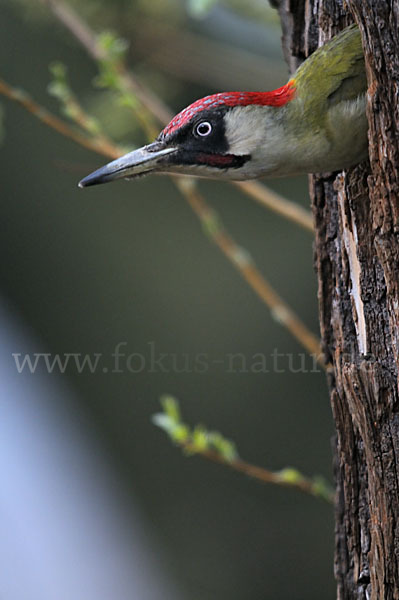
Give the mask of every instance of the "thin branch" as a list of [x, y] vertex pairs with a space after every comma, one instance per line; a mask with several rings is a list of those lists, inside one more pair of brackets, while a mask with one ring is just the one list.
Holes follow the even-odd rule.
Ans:
[[[194, 444], [188, 443], [182, 443], [181, 446], [190, 453], [197, 454], [213, 462], [229, 467], [234, 470], [264, 483], [293, 488], [307, 494], [322, 498], [331, 504], [334, 500], [334, 494], [326, 489], [326, 484], [306, 478], [293, 469], [285, 469], [280, 472], [274, 472], [262, 467], [246, 462], [239, 458], [231, 460], [225, 459], [222, 455], [215, 451], [207, 449], [199, 450]], [[291, 470], [293, 474], [292, 479], [290, 475]]]
[[25, 92], [12, 86], [0, 78], [0, 93], [20, 105], [46, 125], [60, 133], [66, 137], [71, 139], [78, 144], [88, 149], [108, 157], [117, 158], [120, 154], [120, 150], [112, 143], [105, 144], [103, 140], [99, 141], [94, 138], [90, 138], [76, 131], [67, 124], [61, 119], [54, 115], [44, 107], [38, 104]]
[[228, 439], [218, 431], [208, 430], [203, 424], [192, 427], [183, 421], [179, 404], [176, 398], [170, 395], [163, 395], [160, 399], [163, 411], [152, 416], [152, 422], [166, 433], [173, 443], [183, 449], [186, 454], [193, 455], [198, 454], [204, 458], [221, 464], [256, 479], [261, 482], [282, 486], [288, 486], [323, 499], [329, 502], [333, 502], [333, 493], [329, 484], [320, 476], [308, 478], [295, 468], [287, 467], [278, 471], [274, 471], [254, 465], [243, 460], [239, 456], [234, 442]]
[[175, 178], [176, 185], [185, 196], [193, 210], [204, 226], [206, 232], [240, 273], [250, 286], [270, 309], [274, 318], [284, 325], [297, 340], [311, 354], [315, 355], [319, 363], [324, 366], [323, 357], [319, 340], [304, 324], [285, 301], [281, 298], [253, 263], [247, 252], [237, 245], [231, 236], [225, 231], [212, 210], [208, 206], [203, 198], [194, 185], [191, 179], [185, 178]]
[[288, 219], [313, 233], [314, 229], [312, 216], [310, 212], [294, 202], [290, 201], [278, 194], [259, 182], [254, 181], [238, 182], [232, 182], [243, 192], [251, 197], [261, 204], [276, 213]]
[[[94, 59], [98, 61], [106, 60], [107, 56], [106, 52], [98, 42], [95, 34], [79, 15], [69, 6], [58, 0], [39, 0], [50, 9], [57, 18], [74, 36]], [[167, 106], [129, 71], [125, 65], [121, 62], [119, 71], [125, 86], [133, 95], [137, 97], [148, 110], [162, 123], [167, 124], [174, 115]]]

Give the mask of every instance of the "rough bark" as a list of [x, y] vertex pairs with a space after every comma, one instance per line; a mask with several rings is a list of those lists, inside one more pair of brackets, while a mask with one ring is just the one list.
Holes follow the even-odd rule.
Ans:
[[324, 350], [329, 369], [330, 398], [336, 427], [335, 469], [336, 483], [335, 572], [339, 599], [399, 600], [399, 416], [398, 412], [399, 318], [399, 32], [398, 24], [399, 1], [366, 0], [300, 0], [275, 0], [283, 25], [283, 42], [287, 53], [301, 59], [348, 24], [357, 20], [362, 33], [369, 87], [368, 92], [369, 144], [370, 162], [343, 173], [309, 179], [316, 231], [315, 246], [315, 264], [318, 280], [320, 324]]

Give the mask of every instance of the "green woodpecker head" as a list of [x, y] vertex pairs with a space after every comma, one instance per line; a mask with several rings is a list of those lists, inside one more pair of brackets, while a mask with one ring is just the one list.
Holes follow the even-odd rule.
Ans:
[[179, 174], [231, 180], [242, 180], [263, 177], [338, 170], [359, 162], [367, 153], [367, 129], [364, 94], [366, 87], [365, 71], [359, 31], [351, 26], [305, 61], [286, 85], [272, 92], [224, 92], [201, 98], [176, 115], [154, 142], [117, 159], [84, 178], [78, 186], [85, 187], [124, 178], [130, 179], [147, 174]]

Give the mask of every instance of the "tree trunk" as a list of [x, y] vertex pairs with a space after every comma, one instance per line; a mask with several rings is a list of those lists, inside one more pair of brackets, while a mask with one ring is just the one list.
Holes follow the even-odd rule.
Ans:
[[302, 59], [351, 22], [357, 21], [362, 34], [369, 88], [368, 93], [369, 145], [370, 162], [343, 173], [309, 178], [316, 231], [315, 248], [315, 266], [317, 270], [321, 335], [327, 363], [331, 402], [336, 428], [335, 472], [336, 482], [335, 573], [339, 599], [399, 600], [399, 419], [398, 410], [399, 318], [399, 117], [398, 107], [399, 83], [399, 1], [368, 0], [308, 0], [275, 0], [283, 22], [283, 41], [286, 53]]

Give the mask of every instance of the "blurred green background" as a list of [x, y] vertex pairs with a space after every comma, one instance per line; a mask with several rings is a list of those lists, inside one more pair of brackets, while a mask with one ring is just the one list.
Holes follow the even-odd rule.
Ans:
[[[106, 161], [67, 140], [0, 96], [3, 127], [1, 151], [1, 292], [3, 300], [37, 343], [37, 352], [102, 354], [101, 367], [94, 373], [67, 368], [65, 374], [46, 374], [50, 382], [57, 378], [79, 398], [69, 408], [76, 419], [85, 419], [112, 461], [115, 472], [139, 506], [162, 551], [162, 563], [188, 599], [217, 600], [289, 600], [334, 598], [332, 508], [325, 503], [290, 490], [266, 486], [199, 458], [185, 458], [151, 422], [151, 415], [159, 410], [159, 395], [170, 392], [180, 400], [184, 418], [191, 423], [201, 422], [235, 440], [241, 457], [274, 470], [293, 465], [308, 475], [319, 473], [331, 479], [331, 419], [324, 373], [312, 371], [310, 359], [301, 371], [303, 349], [276, 320], [207, 237], [193, 213], [167, 177], [154, 177], [79, 190], [76, 181]], [[265, 1], [204, 3], [173, 0], [146, 2], [142, 0], [88, 0], [72, 3], [97, 31], [111, 29], [130, 41], [129, 63], [138, 75], [177, 112], [198, 97], [221, 90], [272, 89], [286, 82], [288, 72], [281, 53], [279, 22]], [[50, 78], [48, 66], [54, 59], [66, 62], [72, 85], [84, 105], [104, 122], [107, 132], [123, 144], [141, 145], [146, 139], [127, 109], [117, 108], [106, 93], [92, 88], [96, 67], [83, 50], [38, 1], [2, 0], [0, 7], [0, 76], [56, 112], [59, 105], [46, 91]], [[199, 188], [239, 244], [249, 251], [259, 268], [313, 331], [318, 332], [316, 284], [312, 266], [312, 235], [268, 211], [223, 182], [200, 181]], [[229, 353], [242, 353], [250, 365], [254, 353], [269, 356], [270, 373], [230, 372], [225, 363]], [[309, 204], [306, 178], [268, 181], [269, 186], [308, 208]], [[113, 353], [120, 342], [123, 354], [138, 354], [144, 367], [130, 373], [121, 358], [121, 372], [112, 373]], [[189, 367], [200, 353], [207, 356], [208, 372], [198, 373]], [[167, 353], [166, 369], [151, 368], [151, 354]], [[28, 352], [22, 337], [20, 347], [10, 349], [8, 369], [16, 371], [11, 352]], [[282, 372], [273, 372], [271, 354], [281, 353]], [[297, 372], [287, 369], [289, 354]]]

